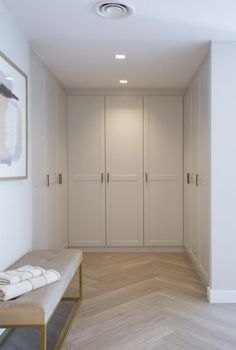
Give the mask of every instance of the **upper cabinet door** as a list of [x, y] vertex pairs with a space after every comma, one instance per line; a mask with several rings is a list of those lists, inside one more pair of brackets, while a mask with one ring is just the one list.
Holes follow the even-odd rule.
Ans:
[[68, 139], [69, 191], [69, 242], [70, 246], [105, 246], [105, 161], [104, 113], [104, 98], [96, 96], [70, 96], [68, 99]]
[[139, 246], [143, 245], [143, 98], [135, 96], [114, 96], [106, 98], [106, 181], [107, 201], [106, 199], [107, 217], [107, 244], [110, 246]]
[[145, 139], [144, 143], [145, 147], [144, 156], [144, 172], [145, 182], [144, 186], [145, 202], [145, 244], [148, 246], [183, 246], [183, 101], [182, 97], [176, 96], [151, 96], [145, 98], [145, 123], [144, 134]]

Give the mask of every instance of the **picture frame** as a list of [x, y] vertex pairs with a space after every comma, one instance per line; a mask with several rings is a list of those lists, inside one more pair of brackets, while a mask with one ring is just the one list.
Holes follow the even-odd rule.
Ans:
[[2, 52], [0, 50], [0, 181], [5, 180], [23, 180], [28, 178], [28, 76], [13, 62]]

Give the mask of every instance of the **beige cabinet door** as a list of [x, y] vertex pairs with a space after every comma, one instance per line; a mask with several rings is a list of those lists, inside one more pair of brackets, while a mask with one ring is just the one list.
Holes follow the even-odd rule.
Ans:
[[107, 246], [143, 246], [143, 98], [138, 96], [111, 96], [106, 98], [106, 197], [106, 202]]
[[199, 76], [196, 76], [195, 80], [193, 81], [191, 89], [192, 89], [192, 171], [194, 175], [192, 190], [192, 251], [193, 259], [197, 262], [199, 262], [199, 247], [200, 243], [199, 228], [199, 188], [197, 185], [198, 180], [197, 177], [199, 174], [199, 138], [200, 130], [199, 132], [200, 123], [199, 125], [200, 119], [199, 120], [200, 110], [200, 81]]
[[44, 116], [45, 112], [44, 108], [45, 94], [45, 79], [43, 70], [39, 63], [33, 58], [30, 65], [31, 87], [31, 94], [32, 106], [34, 106], [34, 110], [31, 114], [32, 118], [31, 125], [32, 161], [32, 186], [33, 184], [32, 193], [32, 205], [33, 217], [32, 221], [33, 227], [33, 234], [32, 245], [33, 249], [48, 249], [47, 241], [48, 239], [46, 235], [47, 233], [45, 229], [44, 207], [45, 175], [44, 152], [46, 144], [44, 123], [45, 124]]
[[198, 194], [199, 206], [199, 223], [198, 227], [199, 231], [199, 263], [201, 271], [206, 281], [210, 280], [209, 279], [210, 245], [210, 135], [210, 100], [209, 93], [210, 89], [209, 85], [210, 80], [209, 76], [210, 72], [208, 59], [202, 67], [200, 75], [201, 84], [200, 89], [200, 102], [199, 125], [199, 133], [198, 137], [199, 149], [199, 168], [198, 172], [199, 176], [198, 185], [199, 196]]
[[[188, 251], [191, 255], [203, 278], [207, 282], [209, 279], [209, 271], [210, 251], [209, 247], [210, 235], [210, 136], [210, 110], [209, 83], [210, 79], [209, 76], [210, 72], [208, 59], [203, 65], [201, 69], [189, 87], [185, 97], [185, 143], [184, 147], [185, 159], [185, 173], [191, 169], [192, 176], [192, 180], [190, 185], [185, 184], [185, 195], [184, 216], [185, 230], [184, 228], [185, 245]], [[191, 232], [191, 240], [188, 233]]]
[[144, 185], [145, 205], [145, 245], [150, 246], [183, 246], [183, 102], [182, 97], [176, 96], [150, 96], [145, 98], [145, 116], [144, 121], [145, 125], [144, 132], [144, 173], [145, 181]]
[[57, 125], [57, 150], [56, 171], [57, 179], [56, 177], [57, 185], [57, 197], [56, 201], [57, 211], [57, 229], [58, 241], [57, 248], [63, 248], [68, 245], [67, 240], [68, 236], [67, 232], [68, 228], [67, 211], [67, 131], [66, 108], [66, 97], [64, 93], [61, 88], [57, 89], [58, 100]]
[[44, 94], [45, 102], [44, 125], [44, 138], [43, 142], [44, 146], [43, 150], [44, 152], [44, 173], [49, 175], [49, 186], [44, 186], [44, 230], [43, 234], [45, 238], [45, 247], [52, 249], [56, 249], [58, 246], [57, 216], [57, 208], [56, 204], [57, 192], [56, 171], [57, 143], [57, 87], [55, 81], [51, 77], [47, 76], [45, 78], [45, 87]]
[[105, 241], [105, 161], [104, 112], [104, 98], [96, 96], [70, 96], [68, 99], [68, 147], [69, 185], [69, 246], [105, 246]]
[[192, 90], [193, 89], [189, 88], [184, 98], [184, 245], [187, 251], [191, 254], [192, 246], [192, 212], [193, 190], [193, 182], [195, 185], [195, 176], [192, 169], [193, 166], [192, 161]]

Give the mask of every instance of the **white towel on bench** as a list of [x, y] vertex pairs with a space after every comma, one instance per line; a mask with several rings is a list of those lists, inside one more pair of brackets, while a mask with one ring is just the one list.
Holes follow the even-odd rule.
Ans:
[[14, 270], [9, 270], [5, 272], [0, 272], [0, 285], [5, 285], [12, 284], [24, 281], [41, 275], [45, 273], [45, 269], [41, 267], [36, 266], [36, 267], [30, 265], [26, 265], [24, 266]]
[[54, 282], [60, 280], [60, 273], [52, 269], [49, 270], [45, 270], [45, 273], [40, 276], [35, 277], [18, 283], [5, 285], [0, 285], [0, 301], [6, 301], [17, 297], [26, 293], [42, 287], [46, 285]]

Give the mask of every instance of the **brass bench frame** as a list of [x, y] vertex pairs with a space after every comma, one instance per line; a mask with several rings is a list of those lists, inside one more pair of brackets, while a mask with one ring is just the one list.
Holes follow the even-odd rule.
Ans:
[[[0, 325], [0, 329], [1, 328], [7, 329], [6, 330], [3, 334], [3, 343], [5, 342], [8, 335], [8, 331], [10, 332], [17, 328], [35, 328], [39, 329], [40, 333], [40, 350], [47, 350], [47, 328], [48, 324], [56, 309], [61, 301], [74, 301], [74, 304], [58, 339], [54, 348], [54, 350], [58, 350], [61, 349], [65, 341], [69, 331], [72, 325], [72, 321], [73, 321], [77, 313], [82, 300], [82, 261], [79, 267], [73, 278], [78, 276], [79, 282], [79, 295], [68, 297], [63, 297], [58, 303], [52, 313], [46, 325], [31, 324], [19, 325]], [[5, 332], [6, 332], [6, 336], [4, 336]]]

